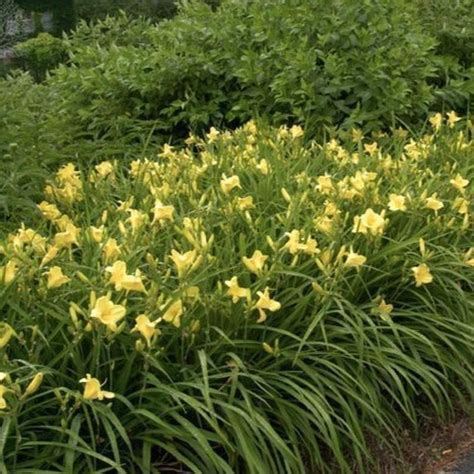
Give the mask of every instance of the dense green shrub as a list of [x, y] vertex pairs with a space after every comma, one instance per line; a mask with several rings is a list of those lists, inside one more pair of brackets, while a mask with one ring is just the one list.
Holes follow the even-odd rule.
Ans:
[[316, 2], [307, 0], [266, 2], [263, 9], [261, 2], [227, 0], [214, 12], [202, 2], [190, 2], [176, 18], [156, 26], [144, 27], [144, 33], [130, 44], [105, 45], [114, 35], [107, 35], [97, 44], [92, 41], [105, 31], [102, 23], [92, 27], [83, 26], [69, 42], [75, 68], [60, 67], [50, 84], [69, 96], [77, 112], [74, 118], [93, 128], [108, 129], [113, 117], [130, 116], [157, 120], [162, 131], [204, 127], [212, 123], [232, 124], [244, 122], [254, 115], [271, 115], [276, 122], [288, 120], [304, 122], [314, 127], [324, 124], [362, 124], [372, 127], [393, 123], [395, 115], [408, 119], [422, 116], [433, 97], [425, 81], [433, 72], [429, 54], [435, 43], [412, 17], [410, 8], [402, 8], [403, 3], [384, 0], [373, 2], [356, 2], [345, 0], [334, 2]]
[[53, 36], [48, 33], [41, 33], [37, 36], [29, 39], [16, 45], [14, 49], [16, 55], [22, 64], [24, 68], [31, 72], [32, 76], [38, 81], [43, 80], [47, 72], [66, 60], [67, 52], [66, 47], [62, 40]]

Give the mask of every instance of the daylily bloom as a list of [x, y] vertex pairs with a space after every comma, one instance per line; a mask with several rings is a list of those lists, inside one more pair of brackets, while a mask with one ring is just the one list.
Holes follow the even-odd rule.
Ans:
[[63, 274], [61, 267], [57, 266], [53, 266], [55, 267], [51, 267], [49, 271], [44, 274], [48, 276], [47, 288], [50, 289], [57, 288], [72, 280], [67, 276]]
[[125, 317], [126, 312], [126, 308], [121, 305], [115, 305], [107, 296], [103, 296], [98, 298], [96, 302], [94, 307], [91, 312], [91, 317], [99, 320], [103, 324], [107, 326], [111, 331], [116, 331], [118, 322]]
[[79, 232], [78, 228], [72, 224], [68, 224], [65, 231], [61, 232], [55, 234], [54, 241], [55, 246], [59, 248], [59, 249], [64, 248], [70, 248], [74, 244], [79, 246], [77, 239]]
[[353, 252], [352, 246], [350, 250], [350, 251], [347, 255], [345, 263], [344, 261], [344, 266], [351, 268], [357, 268], [365, 264], [367, 260], [368, 259], [364, 256], [360, 254]]
[[264, 159], [262, 159], [256, 166], [257, 169], [264, 175], [268, 175], [269, 171], [269, 167], [268, 162]]
[[222, 177], [220, 184], [222, 190], [225, 194], [229, 194], [235, 187], [241, 188], [240, 181], [239, 177], [237, 175], [233, 175], [233, 176], [227, 178], [225, 174], [223, 174]]
[[196, 249], [186, 252], [182, 254], [173, 249], [171, 252], [171, 258], [175, 265], [178, 275], [180, 278], [184, 276], [198, 260], [198, 255]]
[[405, 200], [406, 202], [406, 197], [402, 195], [393, 194], [389, 194], [389, 201], [388, 206], [391, 211], [406, 211], [406, 207]]
[[353, 232], [357, 232], [365, 234], [378, 235], [382, 234], [385, 226], [384, 211], [380, 214], [376, 213], [370, 207], [365, 213], [360, 216], [356, 216], [354, 219], [354, 225]]
[[378, 151], [378, 143], [376, 142], [374, 142], [370, 144], [364, 144], [364, 151], [371, 156], [374, 156]]
[[44, 266], [54, 259], [57, 255], [60, 249], [53, 245], [51, 246], [50, 246], [48, 250], [44, 256], [40, 264], [40, 268]]
[[135, 275], [128, 275], [126, 272], [126, 263], [121, 260], [117, 261], [111, 266], [106, 267], [107, 272], [111, 273], [111, 276], [109, 282], [115, 285], [116, 292], [124, 289], [128, 291], [135, 291], [146, 292], [146, 291], [139, 273]]
[[105, 262], [109, 262], [117, 258], [121, 253], [121, 248], [118, 244], [116, 240], [117, 239], [109, 238], [102, 248], [102, 251]]
[[85, 384], [84, 389], [83, 397], [88, 400], [98, 400], [102, 401], [104, 398], [109, 399], [114, 398], [115, 394], [111, 392], [105, 391], [101, 389], [101, 384], [97, 378], [92, 378], [90, 374], [86, 374], [86, 377], [79, 380], [79, 382]]
[[285, 236], [289, 237], [289, 239], [283, 247], [283, 248], [289, 250], [287, 251], [293, 255], [295, 255], [300, 249], [300, 231], [295, 229], [290, 232], [285, 232]]
[[9, 342], [11, 338], [11, 337], [15, 335], [15, 332], [13, 328], [8, 324], [4, 322], [0, 322], [0, 348], [2, 348], [6, 346]]
[[454, 187], [460, 192], [464, 192], [464, 188], [467, 187], [470, 181], [464, 178], [459, 174], [457, 174], [455, 178], [450, 180], [450, 184]]
[[259, 311], [260, 316], [256, 323], [261, 323], [265, 321], [267, 317], [265, 311], [266, 310], [273, 312], [277, 311], [281, 308], [281, 304], [277, 301], [270, 298], [269, 292], [269, 288], [267, 286], [264, 291], [265, 292], [258, 291], [257, 294], [259, 296], [259, 300], [257, 302], [254, 307]]
[[443, 202], [437, 199], [437, 193], [433, 193], [431, 197], [426, 198], [426, 202], [425, 207], [432, 210], [437, 211], [443, 208], [444, 206]]
[[173, 206], [169, 205], [163, 205], [160, 200], [156, 200], [153, 212], [154, 212], [154, 217], [152, 223], [154, 223], [158, 221], [167, 220], [173, 221], [173, 216], [175, 209]]
[[4, 396], [8, 391], [10, 391], [5, 385], [1, 384], [0, 385], [0, 410], [3, 410], [7, 408], [7, 404], [5, 399]]
[[148, 216], [141, 211], [136, 209], [127, 209], [130, 214], [129, 218], [126, 221], [130, 223], [132, 230], [132, 232], [136, 232], [145, 224], [147, 217]]
[[334, 190], [331, 176], [327, 174], [317, 177], [318, 184], [315, 189], [319, 191], [323, 194], [329, 194]]
[[239, 209], [243, 211], [246, 210], [250, 209], [254, 207], [253, 201], [253, 197], [251, 196], [245, 196], [247, 197], [237, 199], [237, 205]]
[[15, 260], [9, 260], [5, 266], [1, 267], [0, 268], [0, 283], [8, 284], [12, 282], [14, 279], [17, 273], [17, 264]]
[[440, 128], [442, 124], [443, 120], [442, 114], [438, 112], [429, 118], [429, 121], [430, 123], [437, 132]]
[[104, 226], [99, 227], [91, 226], [89, 227], [90, 233], [90, 234], [93, 240], [98, 243], [102, 241], [104, 234]]
[[159, 334], [161, 332], [155, 326], [158, 324], [159, 320], [156, 320], [152, 322], [146, 314], [140, 314], [135, 318], [136, 323], [134, 327], [130, 332], [139, 332], [145, 339], [148, 347], [150, 348], [151, 340], [155, 334]]
[[393, 305], [391, 304], [387, 304], [384, 299], [382, 299], [377, 307], [373, 308], [372, 313], [380, 316], [382, 320], [386, 321], [390, 321], [391, 319], [390, 315], [393, 310]]
[[417, 288], [418, 287], [422, 285], [431, 283], [433, 281], [433, 277], [428, 266], [427, 265], [423, 263], [418, 266], [412, 267], [412, 269], [416, 283]]
[[112, 173], [114, 171], [114, 167], [112, 163], [109, 161], [104, 161], [95, 166], [95, 168], [97, 172], [101, 177], [105, 177]]
[[262, 254], [261, 250], [256, 250], [250, 258], [246, 257], [243, 257], [242, 260], [244, 264], [250, 272], [254, 273], [258, 275], [261, 274], [265, 263], [269, 256]]
[[37, 205], [38, 208], [46, 219], [53, 221], [60, 218], [61, 217], [61, 213], [57, 207], [53, 204], [49, 203], [46, 201], [42, 201], [41, 203]]
[[168, 308], [164, 314], [163, 313], [162, 319], [167, 322], [172, 323], [175, 327], [179, 328], [181, 324], [181, 317], [184, 311], [183, 305], [180, 299], [172, 303]]
[[468, 214], [469, 212], [469, 201], [465, 199], [462, 197], [457, 197], [454, 201], [452, 205], [452, 207], [456, 210], [461, 214]]
[[250, 289], [246, 288], [240, 287], [238, 283], [238, 278], [235, 276], [229, 280], [225, 281], [225, 285], [229, 288], [227, 292], [228, 296], [232, 297], [232, 302], [237, 303], [240, 298], [244, 298], [250, 301], [251, 295]]
[[456, 113], [455, 111], [451, 111], [446, 114], [447, 116], [447, 121], [450, 128], [453, 128], [456, 122], [460, 121], [461, 119]]

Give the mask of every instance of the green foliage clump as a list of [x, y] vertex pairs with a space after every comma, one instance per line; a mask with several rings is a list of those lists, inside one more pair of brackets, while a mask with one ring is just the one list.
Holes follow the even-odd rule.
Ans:
[[364, 136], [360, 129], [322, 143], [304, 140], [304, 131], [298, 126], [269, 129], [252, 122], [232, 133], [210, 129], [205, 140], [190, 135], [187, 148], [149, 147], [146, 156], [128, 163], [106, 160], [94, 166], [64, 165], [49, 177], [43, 201], [38, 204], [39, 223], [31, 227], [20, 226], [0, 242], [0, 458], [5, 472], [83, 472], [154, 473], [170, 471], [217, 474], [373, 473], [378, 471], [372, 447], [398, 457], [400, 432], [418, 427], [426, 411], [448, 420], [455, 404], [471, 403], [474, 393], [472, 370], [474, 362], [474, 250], [472, 242], [473, 127], [454, 114], [432, 116], [430, 129], [417, 137], [400, 130], [391, 135]]
[[23, 67], [29, 71], [37, 81], [43, 80], [47, 72], [66, 60], [67, 52], [64, 42], [60, 39], [53, 36], [48, 33], [41, 33], [34, 37], [15, 45], [14, 51], [19, 60], [23, 63]]
[[[392, 124], [395, 116], [413, 119], [425, 113], [432, 97], [425, 80], [434, 72], [429, 56], [435, 41], [422, 32], [420, 24], [412, 18], [411, 9], [403, 7], [403, 2], [380, 0], [376, 2], [356, 2], [341, 0], [336, 2], [276, 1], [261, 3], [226, 0], [215, 12], [202, 2], [188, 2], [178, 16], [157, 26], [142, 27], [143, 33], [130, 44], [122, 43], [104, 46], [114, 34], [94, 42], [104, 29], [103, 24], [81, 27], [69, 43], [75, 68], [60, 67], [50, 84], [71, 96], [81, 114], [78, 119], [94, 127], [108, 129], [113, 116], [127, 116], [156, 120], [161, 131], [182, 131], [218, 123], [227, 125], [241, 123], [256, 115], [269, 115], [276, 123], [291, 120], [315, 127], [325, 124], [363, 125], [370, 127]], [[138, 40], [147, 41], [138, 46]]]

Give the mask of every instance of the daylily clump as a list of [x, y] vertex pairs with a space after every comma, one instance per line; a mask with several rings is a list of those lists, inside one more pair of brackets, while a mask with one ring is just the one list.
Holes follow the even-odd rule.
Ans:
[[[38, 223], [21, 226], [0, 240], [0, 375], [0, 413], [27, 419], [35, 402], [45, 420], [58, 414], [58, 442], [87, 451], [89, 442], [101, 448], [102, 439], [116, 432], [120, 450], [156, 439], [161, 443], [156, 452], [199, 463], [190, 445], [202, 443], [211, 454], [226, 452], [228, 440], [246, 439], [247, 430], [256, 429], [262, 441], [271, 433], [290, 454], [314, 432], [330, 431], [346, 447], [359, 443], [365, 428], [346, 416], [345, 406], [351, 405], [369, 421], [375, 404], [402, 405], [404, 413], [416, 413], [408, 388], [430, 400], [445, 397], [445, 388], [469, 379], [462, 368], [472, 353], [472, 307], [468, 301], [473, 289], [474, 253], [472, 246], [472, 133], [457, 116], [433, 116], [426, 134], [414, 138], [402, 130], [366, 135], [357, 129], [332, 136], [324, 143], [306, 140], [301, 126], [269, 128], [251, 122], [230, 133], [211, 129], [203, 139], [193, 135], [183, 147], [166, 145], [128, 163], [110, 159], [80, 169], [69, 162], [48, 179], [44, 199], [38, 201]], [[101, 424], [100, 437], [88, 438], [88, 425]], [[285, 423], [295, 417], [302, 432], [285, 430]], [[205, 472], [231, 472], [224, 462]], [[117, 468], [113, 447], [107, 454], [111, 470]], [[182, 423], [189, 429], [185, 436], [174, 428]], [[137, 459], [155, 451], [147, 445]], [[24, 436], [34, 439], [34, 424]], [[450, 364], [461, 353], [467, 360]], [[127, 436], [137, 436], [132, 444], [122, 440]], [[259, 417], [246, 415], [250, 406]]]

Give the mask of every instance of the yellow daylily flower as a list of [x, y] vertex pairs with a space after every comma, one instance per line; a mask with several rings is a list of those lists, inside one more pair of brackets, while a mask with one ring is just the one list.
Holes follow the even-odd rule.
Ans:
[[469, 201], [465, 199], [462, 197], [457, 197], [454, 201], [452, 205], [453, 209], [457, 210], [459, 214], [465, 215], [469, 213]]
[[442, 114], [441, 113], [437, 113], [435, 114], [429, 118], [429, 121], [433, 128], [437, 131], [441, 128], [443, 120]]
[[14, 335], [16, 335], [14, 329], [8, 324], [4, 322], [0, 322], [0, 348], [2, 348], [6, 346]]
[[6, 393], [10, 391], [5, 385], [1, 384], [0, 385], [0, 410], [3, 410], [7, 408], [7, 403], [4, 397]]
[[121, 305], [115, 305], [108, 296], [103, 296], [98, 298], [96, 302], [94, 307], [91, 312], [91, 318], [97, 319], [103, 324], [107, 326], [111, 331], [116, 331], [118, 322], [125, 317], [126, 312], [126, 308]]
[[95, 166], [95, 170], [97, 171], [98, 175], [102, 177], [106, 177], [114, 171], [114, 165], [109, 161], [104, 161]]
[[112, 392], [105, 391], [101, 389], [101, 384], [97, 378], [92, 378], [90, 374], [86, 374], [86, 377], [79, 380], [79, 382], [85, 384], [84, 389], [83, 398], [89, 400], [96, 400], [96, 399], [101, 401], [105, 399], [111, 399], [115, 397], [115, 394]]
[[61, 213], [55, 204], [49, 203], [46, 201], [42, 201], [41, 203], [37, 205], [38, 208], [46, 219], [53, 221], [57, 220], [61, 217]]
[[49, 271], [44, 274], [48, 277], [47, 286], [48, 289], [52, 289], [57, 288], [71, 281], [69, 277], [63, 274], [61, 267], [57, 266], [52, 266]]
[[460, 192], [464, 192], [464, 188], [468, 186], [470, 181], [469, 180], [464, 178], [459, 174], [457, 174], [455, 178], [450, 180], [450, 184], [454, 187]]
[[144, 286], [138, 270], [136, 275], [128, 275], [126, 272], [126, 263], [121, 260], [117, 261], [111, 266], [106, 267], [107, 272], [111, 273], [111, 276], [109, 282], [115, 285], [115, 290], [119, 291], [123, 289], [128, 291], [132, 291], [147, 292]]
[[402, 195], [392, 194], [389, 195], [389, 199], [388, 208], [392, 211], [406, 211], [406, 197]]
[[182, 254], [173, 249], [171, 252], [171, 258], [176, 268], [178, 275], [180, 278], [186, 275], [191, 268], [198, 262], [198, 255], [196, 249], [186, 252]]
[[455, 111], [451, 111], [446, 114], [447, 116], [447, 122], [450, 128], [453, 128], [456, 123], [462, 119], [457, 115]]
[[134, 327], [130, 332], [139, 332], [145, 339], [148, 347], [150, 348], [151, 340], [155, 335], [160, 333], [159, 329], [155, 328], [159, 321], [160, 320], [156, 320], [152, 322], [146, 314], [140, 314], [135, 319], [136, 323]]
[[386, 222], [384, 218], [384, 211], [379, 214], [375, 212], [369, 207], [362, 216], [356, 216], [354, 219], [354, 225], [353, 232], [358, 232], [364, 234], [370, 234], [374, 236], [383, 234], [384, 229]]
[[224, 174], [223, 174], [221, 179], [220, 184], [222, 190], [225, 194], [229, 194], [235, 187], [241, 188], [240, 181], [239, 177], [236, 175], [230, 176], [232, 177], [228, 177]]
[[426, 198], [425, 203], [425, 207], [432, 210], [436, 212], [437, 211], [443, 208], [444, 206], [443, 202], [437, 199], [437, 193], [433, 193], [430, 197]]
[[154, 216], [152, 223], [158, 222], [166, 220], [173, 221], [173, 215], [175, 210], [174, 206], [168, 205], [163, 205], [160, 200], [156, 200], [155, 205], [153, 210]]
[[269, 167], [268, 162], [264, 159], [262, 159], [256, 166], [257, 169], [264, 175], [268, 175], [269, 171]]
[[295, 255], [300, 249], [300, 231], [295, 229], [290, 232], [286, 232], [285, 234], [289, 239], [283, 247], [283, 249], [289, 250], [287, 251], [293, 255]]
[[250, 301], [251, 297], [251, 292], [249, 288], [244, 288], [239, 286], [238, 282], [238, 278], [235, 276], [229, 280], [225, 281], [225, 285], [229, 288], [226, 294], [232, 298], [232, 303], [237, 303], [240, 298], [244, 298]]
[[412, 267], [412, 269], [417, 287], [421, 286], [422, 285], [431, 283], [433, 281], [433, 277], [428, 266], [427, 265], [423, 263], [418, 266]]
[[102, 254], [105, 261], [105, 262], [109, 262], [113, 260], [114, 260], [121, 255], [121, 248], [118, 244], [116, 240], [117, 239], [109, 238], [102, 248]]
[[53, 245], [51, 246], [50, 246], [48, 250], [44, 256], [40, 264], [40, 268], [46, 265], [54, 259], [57, 255], [60, 249]]
[[250, 258], [246, 257], [243, 257], [242, 260], [244, 264], [249, 271], [258, 275], [260, 275], [264, 267], [265, 263], [269, 256], [262, 254], [261, 250], [256, 250]]
[[171, 304], [163, 315], [162, 318], [163, 320], [172, 324], [178, 328], [181, 326], [181, 316], [183, 315], [184, 309], [181, 299], [178, 299]]
[[3, 283], [7, 285], [11, 283], [13, 281], [17, 274], [17, 265], [16, 261], [12, 259], [7, 262], [5, 266], [1, 267], [0, 268], [0, 283]]
[[129, 218], [127, 218], [127, 222], [129, 222], [131, 226], [132, 230], [133, 233], [137, 232], [145, 223], [147, 219], [147, 215], [141, 211], [136, 209], [128, 209], [129, 214], [130, 214]]
[[317, 179], [318, 185], [317, 183], [316, 190], [317, 190], [323, 194], [330, 194], [333, 190], [334, 189], [331, 176], [327, 174], [320, 176]]
[[239, 209], [239, 210], [244, 211], [250, 209], [254, 207], [253, 198], [252, 196], [248, 196], [241, 198], [237, 198], [237, 205]]
[[60, 249], [65, 248], [70, 248], [73, 244], [79, 246], [77, 239], [80, 230], [72, 224], [68, 224], [65, 231], [61, 232], [55, 234], [54, 241], [54, 245]]
[[392, 304], [387, 304], [383, 298], [378, 305], [377, 307], [373, 308], [372, 313], [380, 316], [382, 320], [387, 321], [387, 322], [391, 320], [391, 316], [390, 316], [394, 308]]
[[281, 304], [277, 301], [270, 298], [269, 292], [269, 288], [267, 286], [263, 292], [259, 291], [257, 293], [259, 299], [253, 308], [258, 310], [260, 316], [256, 323], [261, 323], [265, 321], [267, 317], [265, 311], [266, 310], [273, 312], [277, 311], [281, 308]]
[[102, 241], [104, 234], [104, 227], [103, 225], [99, 227], [91, 226], [89, 228], [90, 234], [92, 238], [95, 242], [99, 243]]
[[370, 144], [364, 144], [364, 151], [371, 156], [371, 157], [376, 155], [378, 152], [378, 143], [376, 142], [374, 142]]
[[349, 253], [348, 253], [346, 257], [346, 260], [343, 265], [349, 268], [357, 268], [365, 264], [367, 260], [368, 259], [364, 256], [360, 254], [353, 252], [352, 246]]

